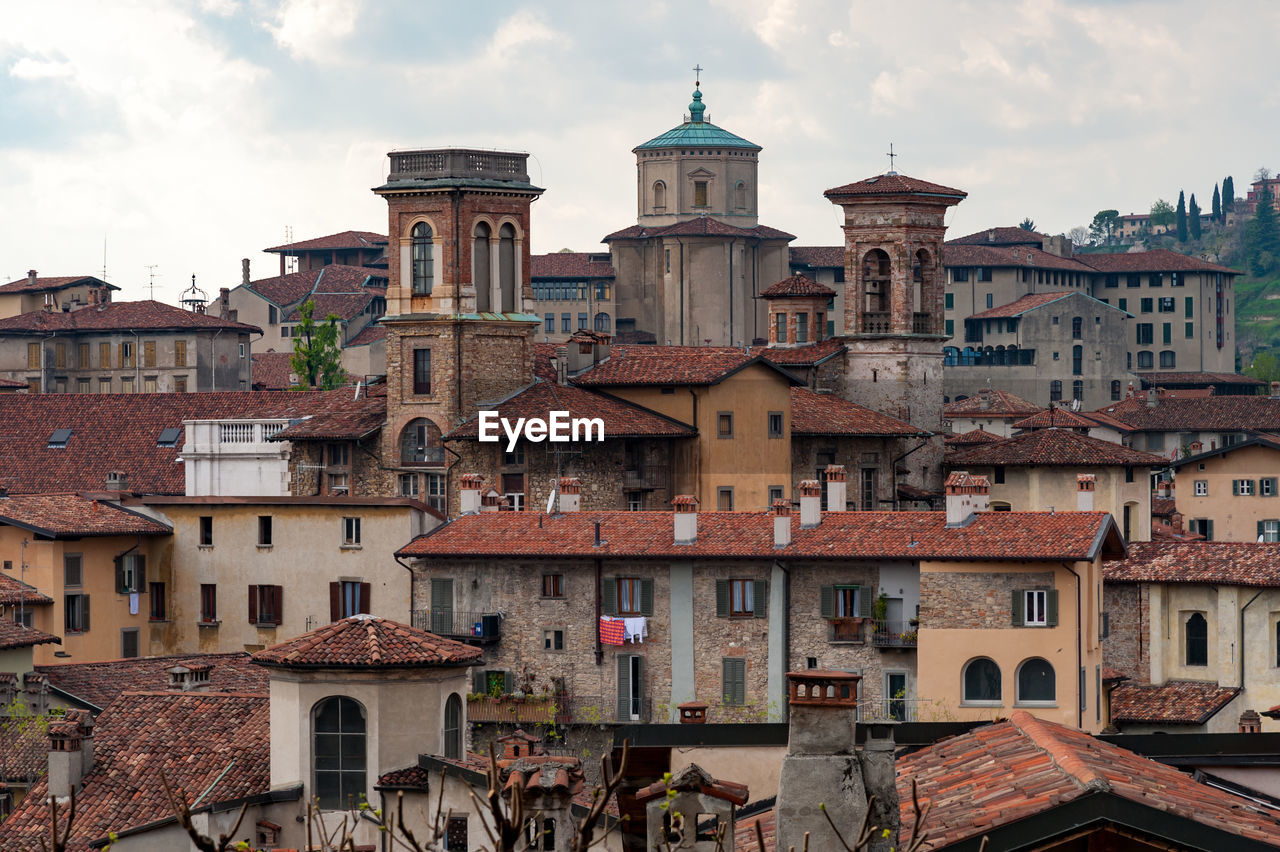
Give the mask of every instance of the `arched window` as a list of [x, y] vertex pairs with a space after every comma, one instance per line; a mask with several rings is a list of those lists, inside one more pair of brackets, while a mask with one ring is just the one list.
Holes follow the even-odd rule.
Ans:
[[489, 243], [491, 234], [491, 227], [486, 222], [478, 222], [475, 227], [472, 258], [473, 270], [473, 278], [476, 294], [476, 309], [480, 312], [491, 311], [491, 260]]
[[1160, 351], [1159, 358], [1159, 365], [1161, 369], [1174, 369], [1176, 366], [1176, 353], [1171, 350]]
[[1011, 504], [1003, 501], [990, 501], [990, 510], [997, 512], [1007, 512], [1011, 511]]
[[1121, 399], [1122, 388], [1120, 380], [1113, 380], [1110, 387], [1111, 401], [1117, 401]]
[[607, 333], [611, 333], [611, 319], [609, 313], [601, 312], [594, 315], [594, 330], [600, 332]]
[[738, 210], [746, 210], [748, 205], [747, 202], [747, 195], [746, 184], [740, 180], [735, 186], [735, 205]]
[[1055, 673], [1051, 664], [1040, 658], [1030, 658], [1022, 663], [1017, 672], [1017, 695], [1016, 699], [1019, 704], [1034, 703], [1054, 703], [1056, 699], [1056, 686]]
[[450, 695], [446, 702], [444, 716], [443, 741], [443, 750], [445, 758], [462, 758], [462, 705], [461, 698], [456, 693]]
[[1201, 613], [1195, 612], [1185, 621], [1185, 657], [1187, 666], [1208, 666], [1208, 628], [1206, 619]]
[[366, 722], [364, 708], [356, 701], [346, 697], [337, 696], [324, 699], [313, 707], [313, 794], [318, 798], [320, 808], [327, 810], [339, 810], [357, 806], [361, 795], [366, 792]]
[[1084, 384], [1082, 380], [1074, 380], [1072, 384], [1072, 400], [1083, 401], [1083, 396]]
[[1082, 339], [1082, 333], [1083, 321], [1082, 317], [1077, 316], [1072, 319], [1072, 338], [1077, 340]]
[[1072, 349], [1072, 369], [1073, 375], [1082, 375], [1083, 350], [1081, 345], [1075, 345]]
[[499, 311], [505, 313], [514, 311], [516, 303], [515, 258], [515, 228], [509, 223], [501, 226], [499, 230], [499, 275], [501, 299], [501, 304], [494, 307]]
[[1062, 398], [1062, 384], [1061, 380], [1052, 380], [1050, 384], [1050, 401], [1060, 401]]
[[666, 208], [666, 187], [664, 181], [656, 181], [653, 185], [653, 206], [655, 210], [661, 210]]
[[424, 222], [419, 222], [411, 229], [412, 293], [416, 295], [431, 295], [434, 281], [432, 229]]
[[963, 701], [970, 703], [999, 703], [1002, 699], [1001, 673], [998, 665], [989, 658], [981, 657], [968, 662], [963, 673]]
[[1151, 351], [1143, 350], [1137, 353], [1137, 365], [1138, 369], [1151, 369], [1154, 363], [1153, 354]]
[[[881, 249], [872, 249], [864, 255], [862, 266], [864, 295], [864, 311], [873, 314], [887, 314], [889, 310], [890, 281], [892, 265], [889, 255]], [[868, 319], [864, 319], [864, 332], [887, 331], [888, 316], [881, 318], [868, 318], [872, 323], [884, 321], [885, 328], [866, 328]]]
[[440, 429], [431, 421], [425, 418], [417, 418], [406, 425], [401, 436], [401, 465], [439, 466], [444, 464], [444, 452]]

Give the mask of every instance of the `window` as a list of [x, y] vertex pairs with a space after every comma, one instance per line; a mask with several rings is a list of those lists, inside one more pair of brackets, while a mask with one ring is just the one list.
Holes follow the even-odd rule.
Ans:
[[986, 305], [985, 303], [986, 308], [993, 308], [993, 294], [987, 293], [985, 299]]
[[733, 487], [719, 487], [717, 490], [717, 511], [721, 511], [730, 512], [734, 510], [734, 491]]
[[133, 393], [135, 389], [134, 376], [121, 376], [121, 393]]
[[366, 614], [370, 612], [371, 604], [371, 584], [357, 580], [343, 580], [329, 583], [330, 601], [330, 620], [334, 621], [360, 614]]
[[546, 313], [544, 316], [544, 332], [549, 334], [555, 332], [555, 313]]
[[1173, 369], [1176, 365], [1176, 353], [1171, 350], [1162, 350], [1159, 355], [1159, 365], [1161, 369]]
[[788, 342], [787, 313], [775, 313], [775, 333], [777, 343], [784, 343]]
[[104, 342], [99, 344], [99, 367], [103, 369], [110, 369], [111, 363], [111, 348], [109, 343]]
[[1184, 325], [1184, 338], [1189, 339], [1194, 338], [1194, 322], [1186, 322]]
[[413, 350], [414, 354], [413, 391], [414, 395], [429, 395], [431, 391], [431, 350], [426, 348], [418, 348]]
[[1140, 301], [1141, 308], [1140, 309], [1141, 313], [1152, 313], [1154, 302], [1152, 298], [1142, 298]]
[[1163, 286], [1163, 277], [1161, 273], [1151, 273], [1148, 277], [1148, 283], [1150, 287], [1159, 287]]
[[199, 519], [199, 542], [200, 546], [213, 546], [213, 516], [201, 516]]
[[282, 587], [273, 585], [252, 585], [248, 587], [249, 622], [261, 626], [281, 625], [282, 621]]
[[344, 517], [342, 521], [343, 527], [343, 546], [351, 547], [360, 546], [361, 542], [361, 517]]
[[1060, 401], [1062, 398], [1062, 384], [1061, 380], [1052, 380], [1050, 383], [1050, 401]]
[[165, 587], [165, 582], [153, 582], [148, 585], [149, 597], [149, 620], [154, 621], [163, 621], [167, 619], [167, 613]]
[[653, 612], [653, 579], [621, 577], [605, 581], [602, 591], [603, 595], [602, 608], [607, 615], [633, 616], [651, 616]]
[[[978, 270], [978, 282], [991, 282], [993, 279], [993, 269], [989, 267], [980, 267]], [[988, 302], [992, 298], [991, 294], [988, 294]]]
[[427, 497], [426, 501], [429, 506], [444, 513], [446, 506], [445, 479], [443, 474], [429, 473], [425, 475], [427, 490]]
[[767, 421], [769, 438], [782, 438], [784, 429], [784, 417], [783, 413], [774, 411], [768, 413]]
[[354, 808], [365, 793], [366, 781], [366, 721], [363, 707], [353, 699], [341, 696], [323, 699], [313, 709], [313, 756], [314, 772], [313, 789], [320, 808], [330, 810]]
[[1056, 590], [1035, 589], [1031, 590], [1015, 590], [1012, 594], [1012, 626], [1053, 627], [1058, 624], [1058, 594]]
[[783, 486], [768, 486], [768, 503], [771, 507], [775, 501], [784, 499], [784, 491]]
[[86, 394], [91, 392], [90, 387], [91, 384], [89, 378], [79, 378], [77, 381], [77, 387], [76, 392]]
[[211, 624], [217, 622], [217, 584], [201, 584], [200, 588], [201, 602], [200, 623]]
[[1191, 532], [1204, 536], [1205, 540], [1209, 541], [1213, 541], [1213, 521], [1210, 519], [1191, 519], [1189, 522], [1189, 528]]
[[158, 377], [152, 376], [144, 377], [143, 386], [143, 393], [156, 393], [157, 391]]
[[444, 462], [444, 452], [440, 430], [433, 422], [425, 418], [418, 418], [407, 424], [401, 436], [401, 465], [441, 466]]
[[1278, 492], [1278, 485], [1280, 485], [1280, 480], [1275, 477], [1267, 477], [1258, 480], [1260, 496], [1267, 497], [1275, 497]]
[[257, 545], [260, 547], [271, 547], [273, 543], [272, 538], [272, 516], [258, 516], [258, 538]]
[[135, 361], [134, 348], [132, 342], [120, 342], [118, 349], [118, 363], [120, 368], [131, 368], [135, 366]]
[[665, 249], [665, 272], [669, 274], [671, 271], [671, 253], [670, 249]]
[[747, 208], [747, 192], [745, 182], [739, 181], [735, 186], [735, 205], [737, 209], [744, 210]]
[[708, 206], [708, 185], [707, 181], [694, 181], [694, 197], [693, 206], [698, 207], [704, 207]]
[[1117, 401], [1121, 399], [1122, 391], [1122, 386], [1120, 380], [1112, 380], [1110, 384], [1110, 397], [1112, 401]]
[[1137, 363], [1138, 369], [1153, 369], [1154, 357], [1152, 352], [1148, 350], [1142, 350], [1137, 353]]
[[1162, 324], [1162, 343], [1168, 346], [1171, 342], [1172, 336], [1171, 328], [1172, 330], [1172, 323], [1166, 323], [1168, 322]]
[[1074, 317], [1072, 321], [1072, 339], [1082, 339], [1082, 325], [1083, 321], [1082, 317]]
[[577, 328], [580, 330], [586, 330], [588, 327], [588, 313], [582, 312], [578, 314], [578, 321]]
[[1072, 400], [1082, 401], [1083, 397], [1084, 384], [1082, 380], [1075, 380], [1072, 384]]
[[718, 438], [725, 439], [733, 438], [734, 433], [733, 426], [734, 416], [732, 412], [718, 412], [717, 417], [717, 434]]
[[1118, 308], [1122, 311], [1127, 311], [1127, 298], [1118, 298]]
[[139, 646], [140, 642], [139, 635], [140, 632], [138, 628], [126, 628], [121, 630], [121, 658], [137, 658], [140, 654], [140, 650]]
[[1126, 276], [1126, 287], [1131, 288], [1135, 288], [1140, 287], [1140, 276], [1136, 274], [1130, 274]]
[[418, 222], [411, 230], [411, 286], [413, 295], [431, 295], [434, 279], [432, 229], [424, 222]]
[[111, 393], [111, 379], [103, 377], [104, 378], [99, 378], [98, 393], [103, 394]]
[[1186, 620], [1184, 629], [1185, 639], [1185, 658], [1187, 666], [1208, 666], [1208, 632], [1207, 621], [1202, 613], [1194, 612]]
[[954, 320], [950, 319], [946, 319], [944, 322], [946, 335], [950, 337], [954, 335]]
[[572, 331], [572, 315], [569, 313], [563, 313], [561, 316], [561, 330], [564, 334]]
[[800, 312], [796, 314], [796, 344], [808, 343], [808, 314], [804, 312]]
[[1253, 480], [1245, 479], [1233, 480], [1233, 496], [1253, 496], [1255, 492], [1255, 485]]
[[997, 664], [989, 658], [981, 657], [971, 661], [965, 666], [962, 677], [963, 688], [962, 699], [963, 703], [980, 704], [999, 704], [1002, 699], [1001, 673]]
[[1136, 343], [1140, 345], [1147, 344], [1152, 344], [1154, 340], [1154, 336], [1153, 332], [1154, 328], [1153, 324], [1149, 323], [1140, 323], [1136, 325]]
[[728, 705], [740, 705], [745, 704], [745, 658], [722, 658], [722, 703]]
[[88, 632], [90, 625], [89, 610], [89, 598], [88, 594], [75, 593], [65, 595], [64, 602], [64, 628], [66, 632], [71, 633]]
[[653, 184], [653, 207], [656, 209], [664, 209], [666, 205], [666, 190], [665, 183], [658, 181]]
[[462, 700], [458, 694], [452, 693], [446, 701], [444, 716], [443, 736], [444, 752], [444, 757], [456, 759], [461, 757], [462, 749]]
[[465, 814], [461, 816], [450, 816], [446, 822], [445, 837], [445, 846], [446, 852], [468, 852], [469, 848], [468, 835], [468, 818]]
[[398, 492], [400, 496], [415, 498], [419, 496], [419, 477], [415, 474], [400, 474], [398, 477]]
[[37, 343], [27, 343], [27, 363], [28, 369], [40, 369], [42, 365], [41, 362], [41, 344]]
[[954, 293], [949, 292], [944, 294], [944, 309], [949, 310], [954, 309]]
[[544, 650], [560, 651], [564, 649], [564, 631], [561, 629], [549, 629], [544, 631]]
[[1194, 480], [1194, 496], [1199, 497], [1208, 496], [1208, 485], [1207, 480]]
[[542, 578], [542, 596], [548, 598], [561, 598], [565, 597], [565, 576], [562, 574], [544, 574]]
[[1272, 543], [1280, 542], [1280, 520], [1272, 519], [1257, 521], [1258, 541]]
[[67, 366], [67, 348], [66, 343], [59, 341], [55, 345], [55, 367], [58, 369], [65, 369]]
[[1017, 692], [1016, 701], [1020, 704], [1052, 704], [1056, 702], [1056, 690], [1055, 673], [1051, 664], [1040, 658], [1031, 658], [1022, 663], [1017, 672]]
[[143, 341], [143, 367], [156, 367], [156, 341]]
[[1072, 347], [1072, 375], [1082, 375], [1083, 350], [1081, 345], [1076, 345]]
[[116, 592], [121, 595], [142, 593], [147, 590], [145, 554], [131, 553], [115, 559], [116, 583]]
[[238, 346], [238, 350], [239, 358], [242, 359], [246, 357], [246, 344], [240, 343]]
[[593, 319], [593, 327], [595, 331], [605, 333], [611, 333], [611, 318], [609, 314], [604, 312], [596, 313]]
[[501, 482], [503, 495], [512, 511], [522, 511], [524, 507], [525, 489], [524, 473], [503, 473]]
[[1163, 297], [1158, 300], [1158, 311], [1162, 313], [1170, 313], [1175, 311], [1175, 299], [1172, 297]]

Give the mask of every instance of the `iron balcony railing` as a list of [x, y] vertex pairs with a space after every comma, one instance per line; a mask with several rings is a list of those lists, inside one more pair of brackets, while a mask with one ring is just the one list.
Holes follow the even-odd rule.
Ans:
[[445, 637], [469, 642], [475, 644], [486, 644], [496, 642], [501, 638], [501, 615], [493, 612], [467, 611], [434, 608], [427, 610], [416, 610], [413, 614], [413, 626]]
[[871, 622], [871, 641], [874, 646], [887, 647], [914, 648], [918, 643], [917, 627], [902, 621], [875, 620]]
[[887, 312], [864, 312], [862, 316], [861, 329], [862, 333], [871, 334], [886, 334], [891, 332], [891, 315]]

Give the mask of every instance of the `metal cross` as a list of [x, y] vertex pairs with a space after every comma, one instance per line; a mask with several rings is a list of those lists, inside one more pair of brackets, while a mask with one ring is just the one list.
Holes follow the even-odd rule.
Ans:
[[890, 167], [889, 174], [897, 174], [894, 170], [894, 160], [897, 155], [894, 152], [893, 148], [893, 144], [891, 141], [890, 146], [890, 150], [887, 155], [890, 160]]
[[692, 70], [694, 70], [696, 75], [695, 88], [700, 87], [700, 74], [703, 69], [700, 64], [696, 64]]

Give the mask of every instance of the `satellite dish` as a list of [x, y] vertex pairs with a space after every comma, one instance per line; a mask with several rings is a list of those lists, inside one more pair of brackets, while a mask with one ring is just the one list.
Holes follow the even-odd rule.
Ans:
[[552, 513], [558, 493], [558, 478], [552, 478], [552, 487], [548, 496], [545, 513], [550, 514]]

